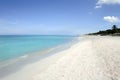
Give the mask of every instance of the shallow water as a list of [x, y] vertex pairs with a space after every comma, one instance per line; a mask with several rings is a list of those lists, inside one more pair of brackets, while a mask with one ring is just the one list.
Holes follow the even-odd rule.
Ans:
[[51, 47], [55, 47], [55, 46], [63, 44], [68, 42], [72, 40], [73, 38], [73, 36], [55, 36], [57, 35], [51, 36], [45, 35], [44, 37], [43, 35], [37, 36], [39, 35], [35, 36], [31, 35], [30, 37], [30, 35], [28, 36], [24, 35], [26, 36], [20, 35], [19, 36], [13, 35], [5, 35], [3, 36], [4, 35], [0, 36], [0, 62], [7, 60], [8, 60], [18, 57], [22, 56], [25, 57], [31, 53], [35, 52], [40, 51], [51, 48]]

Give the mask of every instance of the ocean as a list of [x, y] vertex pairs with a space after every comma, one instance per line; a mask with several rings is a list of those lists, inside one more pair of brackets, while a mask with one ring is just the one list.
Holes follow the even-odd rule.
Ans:
[[73, 40], [74, 36], [58, 35], [1, 35], [0, 38], [0, 62], [2, 62], [8, 60], [14, 59], [25, 55], [29, 55], [34, 53], [34, 52], [46, 50], [50, 48], [56, 47], [56, 46], [64, 44], [69, 42]]

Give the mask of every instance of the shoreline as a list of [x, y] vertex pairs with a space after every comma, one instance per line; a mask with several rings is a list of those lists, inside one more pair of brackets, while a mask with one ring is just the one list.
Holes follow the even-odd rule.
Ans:
[[40, 51], [32, 52], [34, 53], [27, 54], [23, 56], [17, 57], [17, 58], [5, 61], [2, 63], [0, 63], [0, 65], [3, 65], [1, 66], [0, 67], [0, 79], [4, 78], [8, 76], [17, 72], [19, 72], [19, 70], [23, 69], [26, 65], [33, 64], [37, 62], [41, 61], [46, 58], [56, 54], [59, 52], [63, 51], [67, 49], [72, 45], [76, 44], [78, 40], [77, 38], [79, 37], [74, 37], [72, 40], [66, 43], [55, 46], [51, 48]]
[[81, 41], [81, 39], [75, 44], [71, 45], [68, 49], [58, 52], [55, 54], [45, 58], [39, 61], [29, 64], [28, 64], [23, 68], [15, 73], [12, 74], [1, 79], [2, 80], [119, 80], [120, 78], [120, 56], [120, 37], [102, 36], [83, 36]]

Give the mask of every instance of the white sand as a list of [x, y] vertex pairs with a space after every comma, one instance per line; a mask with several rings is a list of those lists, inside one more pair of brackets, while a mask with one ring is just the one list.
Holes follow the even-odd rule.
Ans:
[[26, 65], [25, 67], [17, 72], [10, 75], [0, 80], [120, 80], [120, 37], [110, 37], [92, 36], [86, 36], [80, 41], [76, 44], [72, 46], [68, 49], [60, 52], [47, 58], [37, 62]]

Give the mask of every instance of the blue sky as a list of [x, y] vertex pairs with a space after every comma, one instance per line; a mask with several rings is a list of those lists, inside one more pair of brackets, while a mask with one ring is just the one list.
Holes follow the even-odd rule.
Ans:
[[99, 30], [110, 28], [112, 24], [117, 24], [119, 27], [120, 18], [119, 20], [120, 14], [120, 9], [119, 11], [120, 5], [120, 0], [114, 0], [116, 1], [110, 0], [0, 0], [0, 33], [1, 35], [10, 34], [43, 34], [45, 35], [50, 34], [48, 35], [57, 34], [81, 34], [98, 31]]

